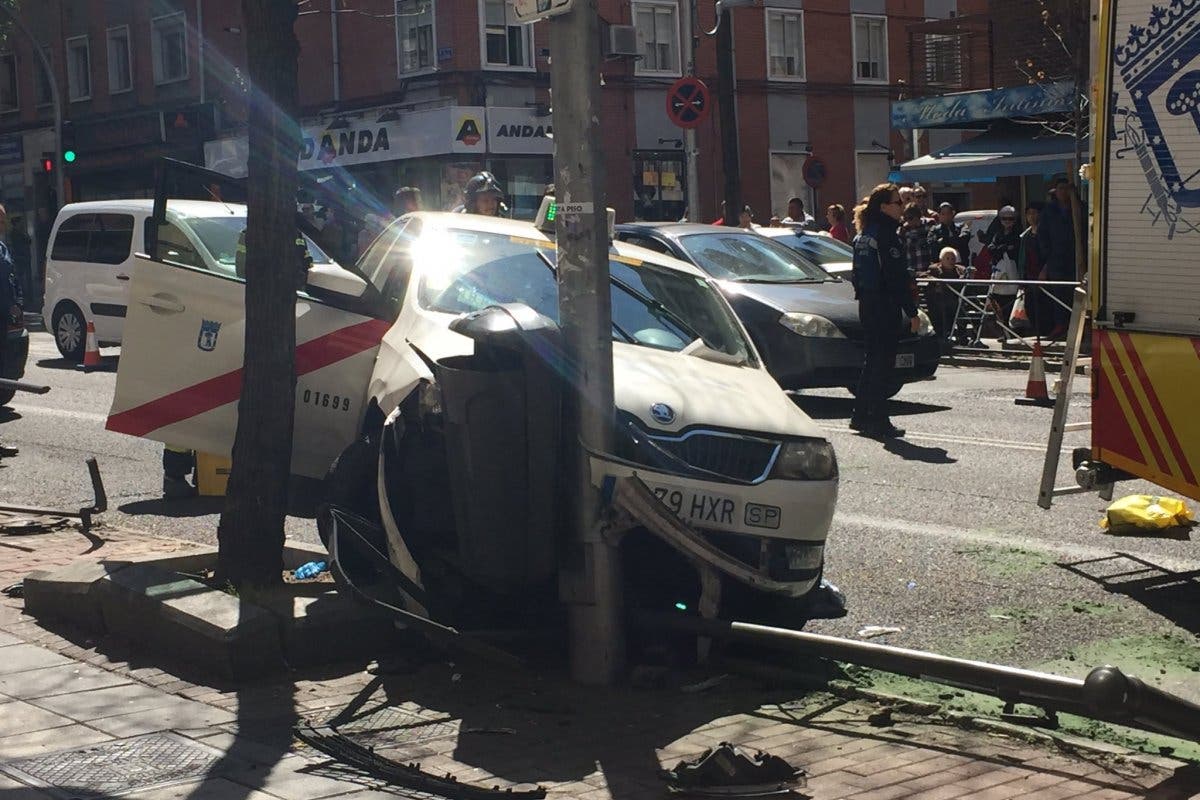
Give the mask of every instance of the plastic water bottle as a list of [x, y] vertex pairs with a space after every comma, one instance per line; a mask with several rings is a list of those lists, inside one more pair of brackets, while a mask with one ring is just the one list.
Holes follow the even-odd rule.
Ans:
[[310, 561], [297, 568], [293, 573], [295, 578], [299, 580], [306, 580], [315, 577], [327, 569], [327, 563], [324, 561]]

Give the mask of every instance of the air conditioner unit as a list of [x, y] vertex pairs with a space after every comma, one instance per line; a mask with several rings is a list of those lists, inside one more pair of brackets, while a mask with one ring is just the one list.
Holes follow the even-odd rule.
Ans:
[[634, 56], [638, 55], [636, 26], [630, 25], [610, 25], [608, 29], [608, 45], [606, 55], [611, 56]]

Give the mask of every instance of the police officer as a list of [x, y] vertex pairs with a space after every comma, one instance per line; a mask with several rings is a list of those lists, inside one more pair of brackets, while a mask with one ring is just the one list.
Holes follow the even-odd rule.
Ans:
[[463, 213], [478, 214], [489, 216], [501, 216], [504, 209], [503, 199], [504, 192], [495, 177], [489, 171], [481, 171], [472, 177], [467, 183], [464, 189], [464, 200]]
[[912, 333], [918, 331], [918, 313], [909, 284], [905, 255], [897, 232], [902, 215], [902, 202], [896, 184], [879, 184], [862, 203], [854, 209], [854, 222], [857, 232], [854, 242], [852, 281], [858, 303], [864, 343], [864, 363], [856, 394], [856, 402], [850, 428], [875, 438], [901, 437], [905, 432], [891, 423], [886, 414], [887, 395], [894, 380], [894, 366], [898, 342], [901, 335], [900, 321], [902, 312]]
[[[21, 286], [17, 277], [14, 262], [6, 241], [9, 225], [6, 211], [3, 205], [0, 205], [0, 343], [5, 341], [10, 318], [20, 318], [22, 305]], [[18, 449], [0, 445], [0, 458], [17, 455]]]

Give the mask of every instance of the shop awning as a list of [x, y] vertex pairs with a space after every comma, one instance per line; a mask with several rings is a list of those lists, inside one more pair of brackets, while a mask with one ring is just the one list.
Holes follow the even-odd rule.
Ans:
[[[1010, 123], [993, 126], [986, 132], [968, 141], [952, 145], [937, 152], [905, 162], [897, 170], [899, 181], [987, 182], [1000, 177], [1052, 174], [1066, 171], [1067, 163], [1075, 158], [1075, 139], [1071, 136], [1053, 134], [1036, 125], [1020, 125]], [[1088, 153], [1088, 144], [1085, 139], [1082, 152]]]

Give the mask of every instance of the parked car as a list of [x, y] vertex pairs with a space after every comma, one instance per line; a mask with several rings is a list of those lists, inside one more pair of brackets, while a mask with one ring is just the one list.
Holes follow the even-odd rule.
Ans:
[[[844, 387], [854, 392], [862, 367], [862, 331], [851, 283], [828, 273], [774, 238], [738, 228], [680, 223], [630, 223], [617, 226], [618, 239], [693, 263], [715, 279], [750, 334], [768, 369], [783, 388]], [[928, 316], [921, 310], [919, 333], [914, 335], [904, 331], [898, 348], [894, 384], [888, 388], [888, 396], [896, 395], [904, 383], [931, 378], [939, 365], [940, 347]], [[897, 315], [896, 325], [901, 330], [904, 321]]]
[[761, 227], [756, 231], [795, 251], [808, 261], [816, 264], [830, 274], [844, 278], [848, 278], [853, 265], [853, 247], [823, 232], [807, 231], [797, 227]]
[[[99, 347], [121, 345], [128, 306], [129, 282], [136, 253], [146, 253], [145, 238], [146, 221], [152, 214], [153, 200], [146, 199], [83, 202], [63, 206], [52, 229], [45, 276], [44, 321], [64, 359], [79, 362], [85, 351], [87, 322], [93, 322]], [[238, 234], [245, 228], [246, 206], [219, 202], [181, 200], [168, 203], [166, 224], [159, 229], [159, 255], [171, 261], [234, 277]], [[332, 264], [331, 260], [310, 240], [308, 249], [315, 263]]]
[[[29, 338], [24, 322], [23, 312], [19, 310], [7, 322], [5, 337], [0, 344], [0, 377], [10, 380], [18, 380], [23, 377], [29, 352]], [[16, 389], [0, 387], [0, 407], [11, 401]], [[9, 309], [0, 309], [0, 313], [9, 313]]]
[[[742, 577], [723, 575], [744, 590], [801, 599], [819, 584], [838, 485], [835, 454], [823, 431], [780, 390], [715, 283], [689, 263], [619, 242], [611, 250], [613, 364], [618, 415], [618, 453], [594, 455], [592, 481], [636, 476], [706, 544], [677, 561], [686, 567], [720, 552], [739, 560]], [[445, 360], [472, 356], [477, 345], [454, 326], [499, 305], [552, 322], [559, 318], [554, 240], [530, 223], [467, 214], [413, 213], [393, 222], [366, 251], [353, 271], [359, 278], [318, 302], [302, 291], [297, 312], [297, 373], [293, 472], [367, 494], [353, 512], [382, 519], [388, 539], [379, 545], [409, 580], [419, 583], [425, 556], [454, 540], [461, 521], [430, 537], [427, 520], [457, 514], [469, 498], [413, 489], [423, 483], [403, 470], [427, 471], [446, 461], [446, 446], [426, 442], [449, 425], [435, 366]], [[159, 259], [138, 259], [133, 268], [123, 351], [107, 429], [228, 456], [237, 429], [239, 380], [244, 348], [244, 283], [213, 270]], [[489, 490], [483, 484], [465, 487], [471, 496]], [[487, 452], [481, 459], [502, 459], [506, 452]], [[524, 425], [515, 418], [490, 427]], [[556, 481], [553, 470], [536, 479]]]

